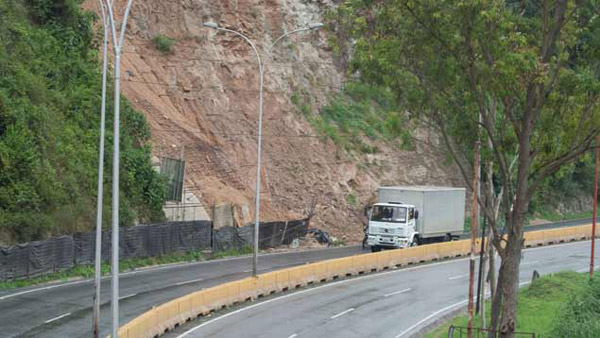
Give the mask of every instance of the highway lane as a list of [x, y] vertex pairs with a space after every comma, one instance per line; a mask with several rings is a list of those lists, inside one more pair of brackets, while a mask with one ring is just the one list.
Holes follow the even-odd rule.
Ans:
[[[425, 326], [446, 313], [464, 306], [467, 298], [468, 258], [423, 265], [353, 278], [285, 294], [227, 312], [219, 316], [196, 321], [169, 333], [166, 337], [212, 337], [274, 337], [289, 338], [312, 337], [383, 337], [400, 338], [414, 336]], [[520, 271], [520, 282], [527, 283], [531, 278], [533, 270], [545, 274], [566, 270], [585, 270], [589, 265], [589, 241], [526, 249]]]
[[[91, 280], [80, 281], [17, 289], [9, 291], [0, 290], [0, 338], [17, 336], [34, 337], [88, 337], [91, 329], [93, 285]], [[250, 256], [224, 260], [184, 264], [136, 271], [122, 274], [120, 283], [121, 307], [120, 320], [123, 324], [152, 307], [200, 289], [247, 277], [250, 269]], [[315, 261], [348, 256], [364, 252], [359, 247], [348, 247], [309, 251], [261, 255], [260, 266], [261, 272]], [[102, 300], [102, 318], [101, 325], [102, 333], [108, 332], [110, 325], [108, 318], [110, 290], [109, 280], [105, 278], [102, 284], [103, 293]], [[589, 223], [590, 219], [584, 219], [532, 227], [526, 230], [577, 225]]]
[[[70, 282], [0, 292], [0, 337], [89, 337], [91, 333], [92, 319], [93, 280]], [[154, 306], [203, 288], [250, 276], [251, 257], [234, 258], [161, 267], [122, 274], [120, 280], [120, 322], [124, 324]], [[286, 253], [264, 254], [259, 257], [259, 268], [261, 272], [327, 259], [338, 258], [363, 253], [360, 246], [301, 251]], [[110, 280], [104, 277], [102, 284], [101, 332], [104, 336], [110, 333]]]

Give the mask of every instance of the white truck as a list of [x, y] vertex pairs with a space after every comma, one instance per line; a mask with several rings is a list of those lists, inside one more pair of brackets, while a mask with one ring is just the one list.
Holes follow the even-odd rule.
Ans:
[[366, 231], [366, 241], [374, 253], [384, 248], [403, 248], [423, 244], [451, 240], [457, 237], [463, 232], [465, 212], [465, 188], [422, 186], [394, 186], [392, 187], [379, 187], [378, 192], [378, 201], [368, 212], [368, 225]]

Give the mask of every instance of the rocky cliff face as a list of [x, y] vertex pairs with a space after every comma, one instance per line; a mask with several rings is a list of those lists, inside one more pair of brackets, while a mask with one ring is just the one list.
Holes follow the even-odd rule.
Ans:
[[[231, 203], [236, 206], [240, 223], [253, 219], [256, 166], [259, 74], [256, 58], [250, 46], [237, 36], [204, 28], [200, 24], [211, 20], [222, 26], [240, 31], [254, 40], [266, 59], [262, 170], [261, 220], [277, 220], [301, 217], [314, 210], [313, 226], [324, 228], [339, 238], [352, 241], [362, 238], [361, 206], [373, 199], [379, 185], [401, 185], [416, 184], [464, 186], [458, 171], [435, 146], [438, 142], [438, 137], [422, 130], [415, 131], [416, 151], [403, 151], [379, 141], [377, 154], [363, 155], [346, 153], [318, 135], [290, 101], [292, 93], [304, 93], [310, 96], [317, 111], [343, 86], [346, 71], [338, 65], [327, 42], [327, 31], [303, 32], [279, 43], [269, 56], [263, 52], [280, 34], [321, 20], [325, 11], [333, 6], [332, 1], [306, 0], [170, 0], [135, 0], [123, 53], [123, 91], [136, 108], [145, 113], [152, 129], [152, 141], [155, 156], [184, 157], [186, 164], [186, 188], [194, 192], [208, 210], [216, 203]], [[162, 54], [151, 40], [160, 33], [176, 40], [170, 53]], [[125, 0], [115, 0], [118, 8], [122, 8]]]

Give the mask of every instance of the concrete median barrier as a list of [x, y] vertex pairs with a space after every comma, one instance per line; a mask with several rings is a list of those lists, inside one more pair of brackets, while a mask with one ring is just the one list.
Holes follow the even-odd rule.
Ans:
[[[214, 311], [243, 302], [257, 299], [271, 294], [331, 280], [419, 263], [464, 256], [470, 254], [470, 239], [395, 250], [383, 251], [324, 261], [266, 273], [259, 275], [201, 290], [173, 300], [151, 309], [120, 328], [119, 338], [151, 338], [162, 334], [197, 317], [206, 315]], [[529, 232], [525, 233], [525, 247], [532, 247], [591, 238], [591, 225]]]

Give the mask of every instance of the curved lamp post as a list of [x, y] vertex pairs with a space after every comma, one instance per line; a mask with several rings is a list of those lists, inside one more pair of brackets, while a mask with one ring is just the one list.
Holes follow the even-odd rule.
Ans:
[[118, 338], [119, 320], [119, 193], [120, 143], [120, 84], [121, 62], [121, 53], [124, 42], [125, 34], [129, 15], [133, 0], [128, 0], [126, 6], [122, 21], [119, 35], [117, 34], [115, 18], [113, 11], [113, 0], [106, 0], [111, 33], [112, 37], [114, 54], [114, 110], [113, 133], [113, 148], [112, 205], [112, 218], [111, 222], [112, 226], [111, 242], [112, 247], [111, 266], [111, 305], [112, 319], [111, 323], [112, 337]]
[[95, 292], [93, 310], [93, 338], [99, 338], [100, 299], [101, 285], [101, 250], [102, 228], [103, 195], [104, 169], [104, 150], [105, 128], [106, 97], [107, 81], [107, 50], [109, 35], [109, 20], [107, 17], [104, 0], [99, 0], [100, 9], [103, 27], [103, 57], [102, 88], [100, 128], [99, 153], [99, 161], [97, 191], [96, 239], [95, 240]]
[[[257, 56], [259, 66], [260, 82], [259, 107], [258, 135], [257, 138], [257, 171], [256, 186], [255, 209], [255, 219], [253, 251], [253, 260], [252, 275], [257, 276], [257, 261], [259, 245], [259, 221], [260, 199], [260, 180], [261, 158], [262, 125], [263, 113], [263, 96], [264, 80], [265, 60], [261, 56], [256, 46], [248, 37], [241, 33], [227, 28], [221, 27], [216, 22], [206, 22], [202, 25], [205, 27], [214, 29], [218, 31], [222, 31], [232, 33], [240, 37], [250, 44]], [[275, 45], [284, 38], [292, 34], [304, 31], [313, 30], [323, 27], [323, 23], [312, 23], [306, 27], [294, 30], [284, 34], [274, 40], [267, 50], [267, 57]]]

